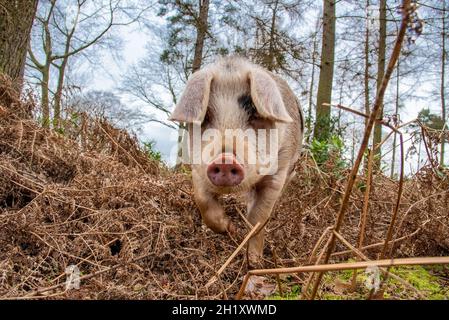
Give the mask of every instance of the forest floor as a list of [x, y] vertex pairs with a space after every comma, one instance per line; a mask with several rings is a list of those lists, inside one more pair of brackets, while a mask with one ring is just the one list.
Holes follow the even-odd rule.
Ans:
[[[45, 130], [29, 116], [32, 107], [12, 97], [9, 108], [0, 105], [0, 298], [124, 299], [234, 299], [247, 271], [245, 250], [240, 251], [213, 285], [205, 286], [250, 231], [241, 216], [247, 209], [233, 196], [227, 196], [223, 201], [227, 213], [238, 228], [234, 236], [216, 234], [204, 226], [192, 198], [192, 188], [188, 170], [175, 172], [149, 157], [139, 146], [136, 139], [124, 131], [114, 128], [104, 121], [93, 121], [86, 125], [75, 125], [65, 131]], [[310, 157], [304, 155], [297, 163], [297, 174], [280, 200], [268, 225], [264, 264], [265, 268], [296, 266], [306, 264], [313, 248], [325, 230], [333, 225], [338, 211], [348, 169], [332, 170], [332, 164], [319, 169]], [[406, 179], [395, 238], [405, 238], [398, 242], [395, 257], [449, 256], [449, 179], [425, 167], [417, 174]], [[449, 299], [449, 266], [416, 266], [391, 269], [402, 281], [390, 279], [378, 299]], [[398, 182], [383, 175], [375, 175], [366, 230], [365, 245], [376, 244], [363, 252], [374, 260], [380, 251], [390, 219]], [[320, 299], [365, 299], [369, 291], [365, 285], [368, 275], [359, 270], [356, 290], [350, 290], [352, 271], [326, 273], [319, 294]], [[282, 295], [278, 291], [276, 277], [259, 278], [244, 297], [263, 299], [298, 298], [308, 274], [280, 276]], [[341, 233], [350, 243], [357, 243], [366, 179], [359, 175]], [[65, 290], [66, 272], [69, 266], [79, 268], [82, 283], [79, 289]], [[330, 262], [344, 262], [355, 258], [339, 243]], [[0, 94], [9, 94], [5, 88]]]

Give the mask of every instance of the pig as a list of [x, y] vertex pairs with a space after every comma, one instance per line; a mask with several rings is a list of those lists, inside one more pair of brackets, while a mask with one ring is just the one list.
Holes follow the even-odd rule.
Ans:
[[[191, 163], [194, 198], [204, 223], [211, 229], [218, 233], [235, 232], [235, 228], [219, 203], [219, 196], [230, 193], [243, 194], [247, 202], [247, 219], [253, 226], [260, 222], [258, 230], [248, 242], [247, 255], [250, 268], [260, 266], [263, 255], [265, 226], [284, 188], [294, 173], [294, 167], [301, 151], [304, 127], [303, 114], [298, 100], [286, 81], [274, 74], [242, 57], [231, 56], [218, 59], [215, 63], [206, 66], [191, 75], [182, 94], [171, 115], [170, 120], [186, 124], [189, 140], [189, 158], [192, 162], [193, 143], [200, 143], [202, 153], [207, 146], [209, 151], [195, 163]], [[275, 139], [271, 140], [265, 137], [270, 150], [269, 158], [274, 157], [275, 164], [267, 164], [258, 160], [250, 162], [248, 156], [250, 150], [257, 154], [257, 139], [262, 135], [269, 135], [275, 131]], [[235, 136], [231, 139], [224, 139], [226, 132], [240, 130], [245, 132], [249, 129], [255, 131], [256, 143], [245, 137]], [[194, 137], [195, 126], [201, 134], [211, 130], [221, 136], [213, 142], [201, 141]], [[246, 152], [238, 156], [236, 150], [240, 147]]]

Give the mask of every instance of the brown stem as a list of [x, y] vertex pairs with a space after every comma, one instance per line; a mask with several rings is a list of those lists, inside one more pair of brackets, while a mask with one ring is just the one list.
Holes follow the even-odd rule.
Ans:
[[[406, 31], [410, 13], [410, 0], [404, 0], [402, 6], [402, 20], [401, 25], [386, 72], [382, 81], [382, 85], [378, 91], [373, 109], [368, 120], [363, 139], [355, 162], [350, 174], [340, 209], [338, 215], [334, 230], [338, 232], [343, 222], [343, 219], [348, 206], [349, 200], [364, 153], [367, 147], [376, 118], [382, 106], [383, 98], [393, 71], [401, 52], [402, 45]], [[327, 264], [332, 253], [335, 247], [335, 236], [333, 233], [331, 237], [331, 242], [324, 258], [324, 263]], [[311, 299], [315, 298], [317, 291], [322, 279], [323, 272], [320, 272], [314, 285]]]

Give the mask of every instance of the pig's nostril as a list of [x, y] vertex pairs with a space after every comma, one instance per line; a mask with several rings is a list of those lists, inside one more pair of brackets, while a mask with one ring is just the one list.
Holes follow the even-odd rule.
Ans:
[[244, 178], [244, 170], [242, 166], [238, 163], [234, 156], [225, 156], [221, 155], [221, 156], [210, 164], [207, 168], [207, 175], [211, 183], [217, 186], [226, 187], [236, 186], [240, 184]]

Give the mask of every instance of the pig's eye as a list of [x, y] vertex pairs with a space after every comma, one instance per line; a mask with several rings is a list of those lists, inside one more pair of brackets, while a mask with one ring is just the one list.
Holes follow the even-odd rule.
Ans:
[[248, 113], [250, 121], [251, 120], [259, 117], [255, 107], [251, 97], [250, 95], [242, 95], [238, 100], [240, 106]]
[[207, 111], [204, 118], [202, 122], [202, 126], [208, 125], [211, 121], [212, 115], [211, 117], [211, 113], [208, 109]]

